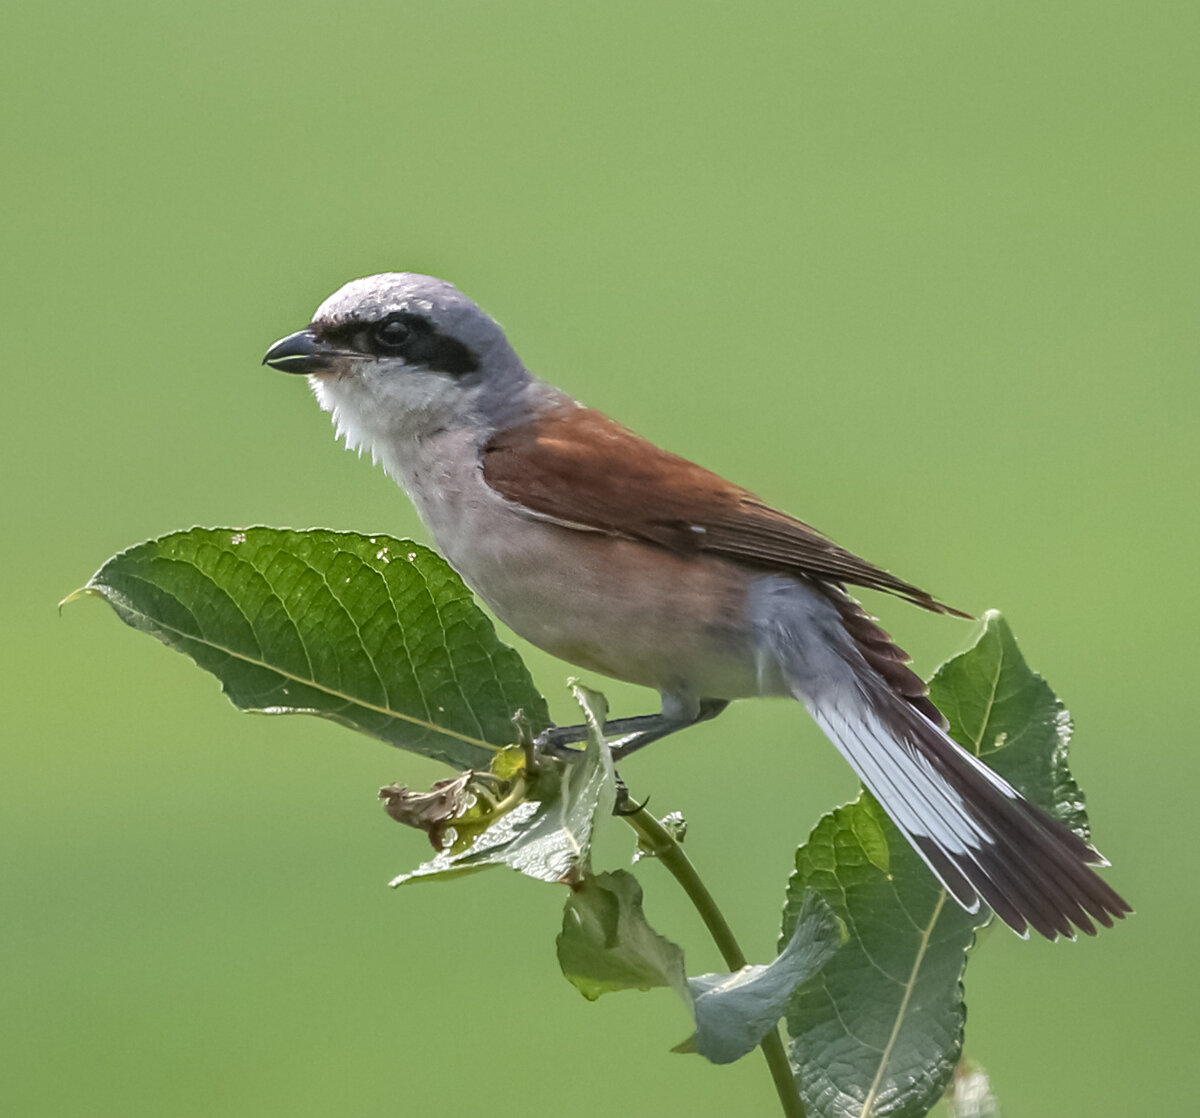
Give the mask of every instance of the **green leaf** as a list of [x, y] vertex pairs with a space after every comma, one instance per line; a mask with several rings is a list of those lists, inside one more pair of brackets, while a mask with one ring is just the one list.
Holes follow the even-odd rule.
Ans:
[[492, 626], [455, 573], [434, 553], [412, 541], [319, 529], [296, 531], [258, 527], [245, 529], [192, 529], [145, 542], [110, 559], [81, 591], [105, 598], [125, 623], [154, 636], [217, 676], [230, 699], [241, 709], [262, 713], [306, 713], [320, 716], [459, 768], [486, 768], [496, 749], [517, 739], [516, 717], [535, 733], [549, 724], [547, 708], [516, 652], [499, 642]]
[[1000, 613], [990, 610], [983, 618], [984, 628], [972, 650], [941, 665], [930, 681], [930, 697], [947, 718], [951, 736], [1001, 774], [1030, 800], [1057, 817], [1086, 839], [1090, 835], [1083, 794], [1068, 769], [1068, 746], [1073, 729], [1069, 713], [1044, 679], [1026, 666], [1010, 627]]
[[792, 935], [781, 953], [768, 965], [748, 965], [731, 974], [708, 974], [686, 980], [693, 999], [697, 1030], [688, 1047], [716, 1064], [731, 1063], [753, 1050], [784, 1015], [789, 998], [801, 983], [811, 978], [833, 955], [845, 938], [844, 927], [821, 897], [809, 889], [803, 898]]
[[589, 739], [582, 757], [567, 764], [546, 759], [529, 775], [529, 797], [490, 825], [464, 851], [444, 851], [411, 872], [400, 875], [390, 883], [393, 887], [419, 881], [460, 876], [493, 866], [506, 866], [539, 880], [575, 884], [584, 880], [589, 871], [591, 846], [597, 820], [611, 813], [615, 797], [615, 776], [610, 750], [599, 729], [607, 714], [603, 697], [574, 683], [572, 689], [589, 725]]
[[654, 931], [643, 916], [642, 891], [637, 879], [626, 870], [586, 877], [573, 891], [565, 906], [562, 930], [557, 939], [558, 960], [565, 977], [590, 1000], [596, 1000], [601, 994], [626, 989], [646, 990], [665, 986], [676, 990], [685, 1001], [689, 1001], [682, 949]]
[[[789, 883], [782, 931], [789, 936], [807, 890], [815, 889], [847, 925], [851, 939], [815, 977], [798, 988], [788, 1009], [789, 1055], [804, 1102], [812, 1115], [905, 1118], [925, 1116], [945, 1091], [960, 1056], [965, 1015], [961, 977], [976, 930], [991, 914], [967, 914], [944, 890], [870, 795], [863, 791], [858, 800], [824, 816], [796, 857], [796, 870]], [[1082, 798], [1065, 765], [1070, 719], [1050, 688], [1026, 666], [1006, 623], [998, 613], [989, 612], [975, 644], [940, 668], [930, 685], [933, 699], [948, 717], [955, 740], [983, 758], [1032, 801], [1082, 831], [1087, 830]]]
[[813, 1116], [924, 1115], [941, 1095], [960, 1051], [963, 1015], [960, 979], [977, 917], [964, 912], [946, 894], [870, 795], [864, 791], [858, 800], [824, 817], [797, 854], [796, 871], [788, 885], [784, 928], [790, 930], [798, 902], [808, 888], [817, 890], [847, 925], [850, 940], [814, 979], [798, 989], [788, 1008], [789, 1055], [803, 1099]]

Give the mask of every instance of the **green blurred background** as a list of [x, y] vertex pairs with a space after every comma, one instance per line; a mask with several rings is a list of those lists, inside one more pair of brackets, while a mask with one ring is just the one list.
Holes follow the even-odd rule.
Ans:
[[[1194, 807], [1200, 767], [1194, 736], [1197, 356], [1198, 7], [1193, 3], [624, 3], [62, 3], [10, 8], [0, 49], [5, 390], [5, 718], [0, 1112], [16, 1115], [366, 1115], [428, 1112], [773, 1114], [776, 1102], [758, 1057], [724, 1069], [668, 1053], [688, 1024], [669, 993], [585, 1002], [555, 970], [560, 891], [500, 872], [391, 894], [386, 880], [426, 855], [422, 837], [388, 822], [374, 797], [383, 782], [430, 783], [442, 769], [316, 720], [246, 718], [187, 660], [124, 628], [99, 601], [53, 607], [123, 545], [191, 524], [349, 527], [425, 536], [409, 506], [384, 476], [340, 448], [302, 382], [259, 368], [261, 353], [346, 279], [381, 270], [422, 270], [452, 279], [502, 321], [529, 365], [641, 431], [761, 492], [863, 554], [967, 609], [1003, 608], [1029, 657], [1070, 705], [1077, 722], [1074, 759], [1114, 881], [1139, 914], [1096, 941], [1052, 945], [989, 932], [968, 973], [968, 1054], [986, 1065], [1009, 1116], [1192, 1114], [1196, 1016]], [[854, 794], [851, 774], [793, 704], [759, 702], [656, 748], [624, 767], [635, 793], [690, 817], [689, 848], [756, 959], [770, 956], [791, 853], [821, 812]], [[871, 603], [927, 672], [968, 640], [969, 626], [876, 598]], [[694, 970], [719, 966], [672, 881], [643, 864], [649, 918], [689, 947]], [[563, 719], [567, 667], [520, 646]], [[651, 696], [607, 686], [618, 713], [648, 708]]]

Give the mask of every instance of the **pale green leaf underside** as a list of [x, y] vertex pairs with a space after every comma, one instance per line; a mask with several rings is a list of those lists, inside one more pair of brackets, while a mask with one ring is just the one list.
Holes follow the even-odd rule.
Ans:
[[776, 1029], [794, 989], [817, 973], [835, 953], [845, 936], [841, 923], [818, 894], [809, 889], [801, 905], [792, 936], [776, 959], [765, 965], [749, 965], [734, 973], [703, 975], [689, 979], [697, 1030], [689, 1047], [712, 1062], [722, 1064], [737, 1060], [757, 1047], [770, 1030]]
[[457, 575], [436, 554], [411, 541], [318, 529], [299, 531], [258, 527], [245, 529], [190, 529], [140, 544], [110, 559], [83, 589], [105, 598], [124, 621], [186, 654], [220, 680], [227, 695], [240, 709], [265, 713], [306, 713], [328, 718], [397, 746], [444, 761], [458, 769], [486, 767], [497, 749], [517, 739], [514, 717], [520, 716], [534, 733], [549, 723], [546, 707], [516, 652], [501, 643]]

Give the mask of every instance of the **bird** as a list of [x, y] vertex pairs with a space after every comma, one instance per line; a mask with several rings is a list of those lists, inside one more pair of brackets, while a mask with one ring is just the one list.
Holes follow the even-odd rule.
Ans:
[[[352, 280], [322, 302], [308, 326], [273, 343], [262, 362], [276, 370], [303, 375], [347, 446], [369, 454], [406, 492], [445, 558], [496, 616], [530, 643], [578, 667], [658, 691], [661, 711], [606, 722], [617, 760], [677, 730], [717, 716], [735, 700], [783, 695], [802, 704], [950, 895], [969, 913], [985, 904], [1020, 936], [1093, 934], [1133, 910], [1092, 868], [1109, 864], [1090, 843], [1025, 800], [1016, 789], [949, 737], [944, 720], [903, 652], [846, 588], [883, 591], [938, 614], [970, 616], [835, 544], [820, 532], [705, 468], [655, 445], [529, 372], [494, 319], [446, 280], [415, 273], [385, 273]], [[553, 727], [541, 743], [559, 751], [584, 738], [583, 727]]]

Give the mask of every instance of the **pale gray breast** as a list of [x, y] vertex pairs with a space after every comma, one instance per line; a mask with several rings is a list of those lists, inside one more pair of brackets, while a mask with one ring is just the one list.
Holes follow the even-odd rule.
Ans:
[[601, 533], [574, 529], [530, 515], [488, 487], [479, 468], [475, 441], [465, 431], [446, 431], [406, 453], [402, 481], [445, 558], [503, 622], [530, 642], [575, 665], [656, 689], [717, 698], [737, 698], [763, 693], [765, 683], [747, 614], [747, 593], [754, 576], [724, 561], [681, 556], [641, 543]]

